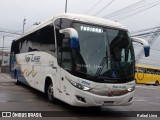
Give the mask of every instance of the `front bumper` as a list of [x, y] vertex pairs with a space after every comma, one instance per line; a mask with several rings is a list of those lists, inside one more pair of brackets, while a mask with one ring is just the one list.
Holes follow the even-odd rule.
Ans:
[[96, 95], [86, 91], [85, 92], [77, 89], [78, 90], [74, 90], [74, 92], [71, 97], [71, 105], [76, 106], [118, 106], [131, 105], [133, 100], [134, 91], [120, 96], [113, 96], [107, 97], [109, 96], [104, 96]]

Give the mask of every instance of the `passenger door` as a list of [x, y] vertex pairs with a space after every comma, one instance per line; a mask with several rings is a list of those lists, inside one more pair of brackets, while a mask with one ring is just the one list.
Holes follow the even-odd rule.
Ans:
[[66, 81], [66, 77], [68, 73], [68, 72], [72, 71], [72, 57], [70, 43], [69, 34], [67, 33], [65, 33], [64, 39], [62, 41], [62, 46], [60, 51], [61, 55], [61, 65], [60, 74], [60, 78], [59, 80], [60, 84], [61, 98], [66, 102], [70, 103], [70, 97], [67, 89], [67, 85], [68, 81]]

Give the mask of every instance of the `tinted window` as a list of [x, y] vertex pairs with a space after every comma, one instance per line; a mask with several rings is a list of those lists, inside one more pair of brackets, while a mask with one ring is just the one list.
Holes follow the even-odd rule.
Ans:
[[19, 46], [21, 53], [27, 52], [38, 51], [36, 50], [41, 51], [46, 51], [55, 52], [55, 44], [54, 29], [53, 25], [49, 25], [39, 30], [34, 32], [27, 36], [22, 39], [20, 44], [19, 45]]

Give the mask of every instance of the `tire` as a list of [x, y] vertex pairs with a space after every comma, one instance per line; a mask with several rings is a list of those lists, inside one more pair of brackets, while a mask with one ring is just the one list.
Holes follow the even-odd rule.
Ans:
[[15, 80], [16, 80], [16, 85], [20, 85], [21, 84], [18, 79], [18, 75]]
[[47, 92], [46, 90], [47, 94], [47, 95], [49, 102], [53, 102], [52, 103], [55, 101], [53, 88], [53, 84], [50, 82], [47, 87]]
[[157, 80], [155, 83], [155, 86], [159, 86], [159, 82]]

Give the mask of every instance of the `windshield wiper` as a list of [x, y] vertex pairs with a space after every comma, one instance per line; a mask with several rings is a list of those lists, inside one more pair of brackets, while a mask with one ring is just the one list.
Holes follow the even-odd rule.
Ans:
[[106, 61], [106, 59], [108, 58], [104, 57], [101, 62], [100, 65], [101, 66], [103, 66], [98, 68], [96, 73], [95, 76], [98, 77], [99, 77], [105, 65]]
[[86, 75], [87, 77], [96, 78], [98, 78], [96, 76], [92, 75], [79, 71], [76, 72]]

